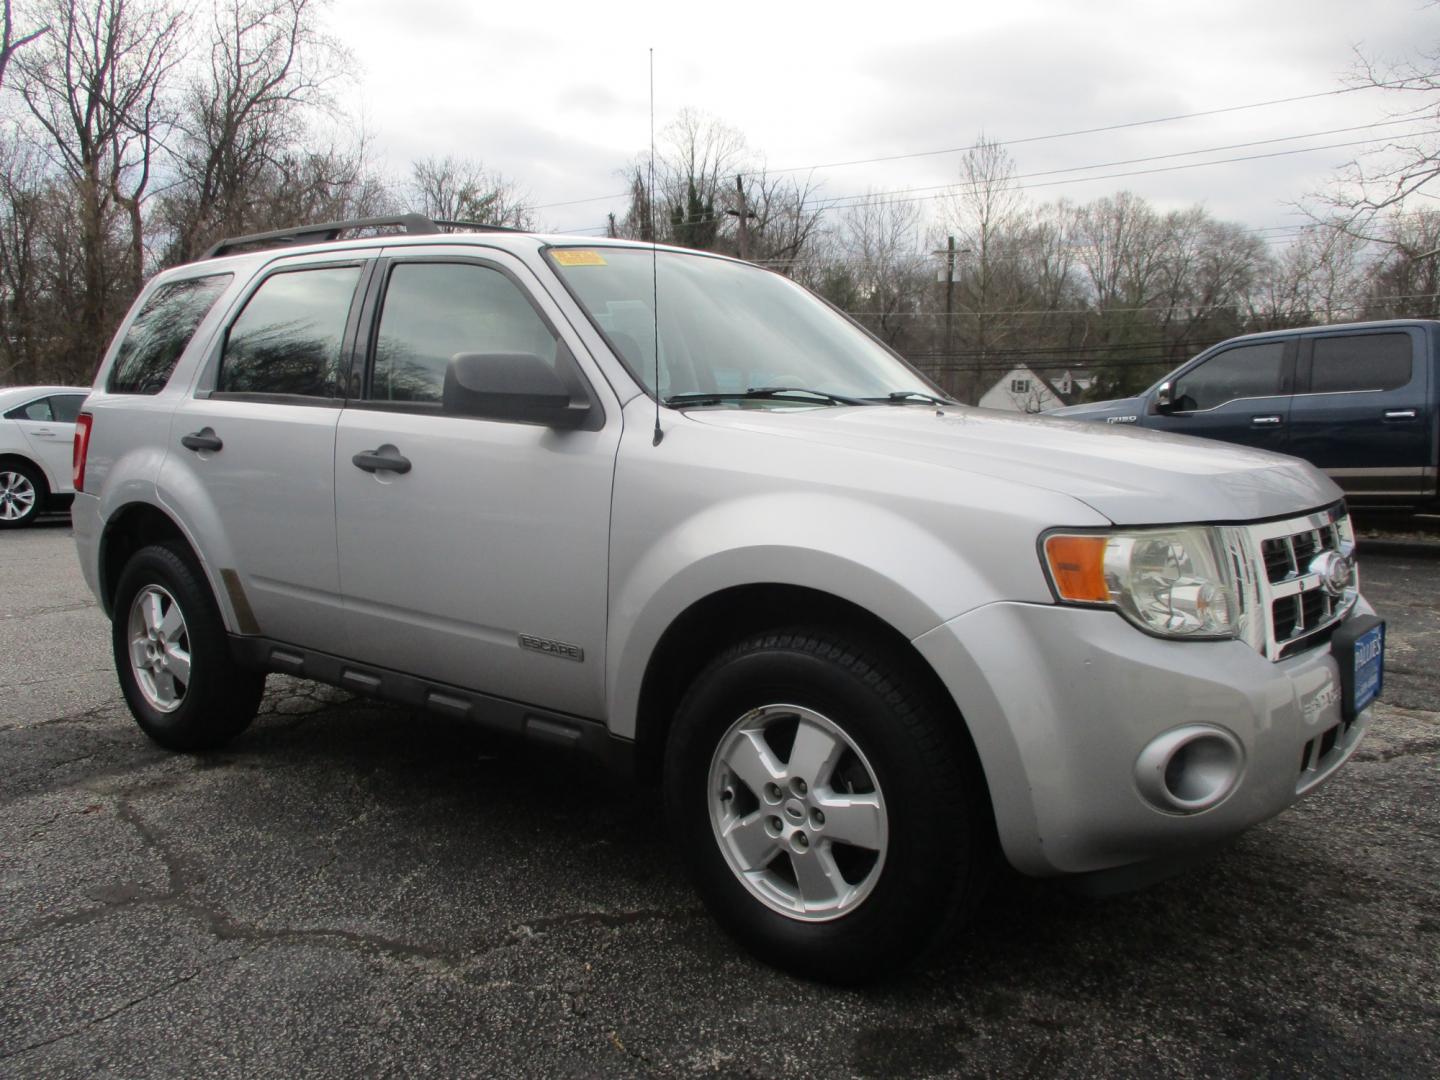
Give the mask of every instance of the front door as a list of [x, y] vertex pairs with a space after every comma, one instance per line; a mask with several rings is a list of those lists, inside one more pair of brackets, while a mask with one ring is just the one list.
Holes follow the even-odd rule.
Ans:
[[1181, 372], [1172, 382], [1173, 407], [1167, 412], [1157, 412], [1152, 407], [1141, 423], [1155, 429], [1230, 442], [1278, 452], [1290, 452], [1288, 430], [1294, 362], [1294, 339], [1280, 339], [1239, 345], [1213, 353]]
[[[364, 383], [341, 416], [336, 444], [335, 475], [340, 571], [351, 656], [359, 661], [581, 716], [598, 717], [602, 709], [611, 486], [621, 417], [614, 407], [589, 430], [559, 431], [531, 424], [446, 415], [441, 405], [446, 366], [458, 353], [535, 354], [594, 386], [570, 355], [582, 348], [524, 264], [502, 252], [478, 260], [472, 247], [381, 260], [373, 290], [378, 298]], [[367, 453], [405, 459], [404, 471], [376, 468]]]

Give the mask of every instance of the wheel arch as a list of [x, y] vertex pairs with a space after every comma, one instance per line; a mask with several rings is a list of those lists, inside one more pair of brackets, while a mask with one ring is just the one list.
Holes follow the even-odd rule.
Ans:
[[107, 616], [112, 615], [115, 589], [126, 564], [136, 551], [151, 544], [169, 542], [181, 545], [208, 581], [203, 561], [180, 525], [161, 509], [150, 503], [134, 502], [123, 507], [108, 518], [101, 536], [98, 565], [101, 603]]
[[671, 718], [690, 683], [721, 649], [753, 633], [797, 625], [821, 626], [873, 642], [906, 666], [910, 675], [922, 681], [925, 693], [946, 710], [968, 753], [975, 754], [974, 743], [962, 714], [940, 676], [901, 631], [872, 611], [837, 595], [806, 586], [778, 583], [750, 583], [725, 588], [694, 601], [667, 626], [649, 657], [640, 686], [635, 720], [635, 767], [640, 778], [651, 783], [659, 778]]

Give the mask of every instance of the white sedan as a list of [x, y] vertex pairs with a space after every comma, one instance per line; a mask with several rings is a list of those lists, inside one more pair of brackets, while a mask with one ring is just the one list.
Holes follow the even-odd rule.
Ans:
[[70, 387], [0, 387], [0, 529], [21, 527], [32, 523], [43, 511], [65, 509], [73, 497], [72, 474], [72, 449], [76, 418], [90, 389]]

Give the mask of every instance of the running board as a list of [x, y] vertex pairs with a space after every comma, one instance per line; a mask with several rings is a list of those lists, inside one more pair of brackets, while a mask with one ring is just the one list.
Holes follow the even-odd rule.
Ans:
[[595, 760], [607, 770], [629, 779], [635, 775], [635, 742], [611, 734], [601, 721], [552, 711], [295, 646], [261, 637], [230, 635], [231, 651], [236, 662], [247, 669], [286, 674], [329, 684], [345, 690], [456, 719], [466, 720], [496, 734], [567, 751]]

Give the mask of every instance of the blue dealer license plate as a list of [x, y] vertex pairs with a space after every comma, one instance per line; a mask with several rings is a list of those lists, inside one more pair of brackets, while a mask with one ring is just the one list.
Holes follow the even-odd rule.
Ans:
[[1352, 698], [1350, 715], [1356, 715], [1378, 697], [1383, 686], [1384, 623], [1380, 623], [1362, 633], [1354, 642], [1351, 661], [1353, 665]]

